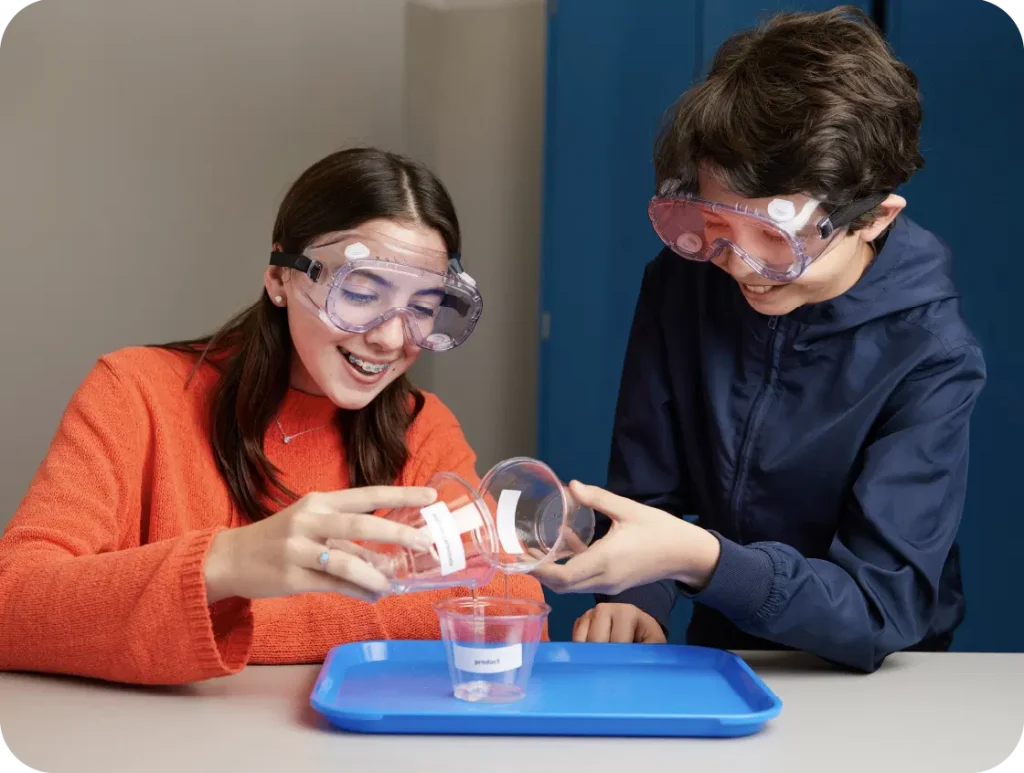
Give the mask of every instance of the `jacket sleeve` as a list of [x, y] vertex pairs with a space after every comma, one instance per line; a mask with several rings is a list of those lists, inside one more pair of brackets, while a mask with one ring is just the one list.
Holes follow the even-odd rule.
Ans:
[[250, 602], [232, 599], [208, 606], [203, 571], [206, 552], [216, 530], [189, 531], [178, 537], [138, 546], [145, 496], [143, 482], [149, 432], [146, 409], [138, 390], [125, 385], [103, 359], [91, 371], [69, 403], [48, 452], [16, 514], [0, 541], [0, 669], [65, 673], [121, 682], [160, 684], [183, 683], [236, 672], [247, 663], [252, 634]]
[[955, 539], [964, 506], [967, 479], [969, 419], [986, 377], [983, 355], [975, 346], [965, 345], [932, 357], [908, 376], [893, 395], [866, 446], [836, 535], [825, 559], [806, 558], [788, 546], [772, 542], [739, 545], [716, 534], [721, 544], [721, 558], [708, 586], [691, 598], [722, 612], [743, 631], [867, 673], [876, 670], [890, 653], [915, 645], [927, 635], [937, 601], [940, 576]]
[[[616, 494], [679, 516], [694, 514], [692, 490], [676, 431], [664, 340], [658, 315], [661, 281], [656, 260], [646, 269], [635, 311], [623, 366], [617, 403], [606, 489]], [[596, 595], [597, 602], [626, 603], [632, 604], [652, 615], [667, 632], [672, 610], [678, 595], [674, 581], [665, 580], [632, 588], [613, 596]], [[605, 515], [598, 514], [595, 540], [607, 534], [611, 523]]]

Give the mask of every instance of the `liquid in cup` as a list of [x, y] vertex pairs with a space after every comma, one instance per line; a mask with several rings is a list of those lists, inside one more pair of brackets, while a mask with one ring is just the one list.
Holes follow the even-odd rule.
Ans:
[[536, 653], [550, 608], [542, 601], [493, 597], [464, 598], [444, 599], [434, 605], [439, 621], [449, 666], [454, 696], [461, 700], [473, 702], [506, 703], [525, 697]]
[[382, 516], [424, 531], [432, 537], [433, 543], [428, 551], [416, 551], [393, 544], [362, 542], [360, 546], [372, 554], [371, 561], [389, 578], [394, 594], [456, 586], [474, 588], [487, 585], [492, 579], [496, 570], [498, 544], [491, 516], [475, 489], [459, 475], [452, 473], [438, 473], [425, 484], [439, 495], [433, 504], [421, 508], [413, 507], [398, 508]]
[[579, 504], [551, 468], [536, 459], [519, 457], [500, 462], [483, 477], [480, 489], [485, 502], [493, 514], [500, 549], [497, 560], [501, 571], [505, 573], [528, 573], [542, 563], [570, 557], [584, 551], [593, 539], [595, 527], [594, 510]]

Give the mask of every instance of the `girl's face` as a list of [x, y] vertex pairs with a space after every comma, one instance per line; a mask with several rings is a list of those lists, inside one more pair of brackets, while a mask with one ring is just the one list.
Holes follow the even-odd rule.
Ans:
[[[397, 316], [362, 334], [348, 333], [325, 321], [311, 309], [308, 296], [303, 297], [303, 283], [309, 279], [295, 271], [271, 266], [265, 273], [265, 286], [270, 297], [277, 305], [286, 307], [295, 356], [292, 363], [291, 386], [305, 392], [328, 397], [339, 408], [353, 411], [364, 408], [391, 383], [408, 370], [423, 350], [407, 337], [403, 320]], [[448, 251], [440, 232], [419, 224], [375, 218], [359, 227], [425, 250], [425, 255], [415, 265], [442, 273], [448, 268], [443, 256]], [[311, 245], [329, 244], [337, 238], [337, 234], [325, 234]], [[338, 260], [327, 266], [328, 271], [338, 268], [345, 258], [339, 256]]]

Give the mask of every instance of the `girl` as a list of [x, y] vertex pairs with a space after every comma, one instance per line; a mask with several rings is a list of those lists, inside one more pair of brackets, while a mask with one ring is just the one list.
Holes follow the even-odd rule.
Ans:
[[[459, 345], [470, 335], [481, 310], [480, 296], [459, 263], [460, 231], [454, 207], [443, 185], [426, 169], [406, 159], [371, 148], [336, 153], [315, 164], [296, 181], [282, 202], [273, 231], [273, 250], [260, 299], [210, 337], [158, 346], [127, 348], [101, 358], [70, 401], [52, 445], [0, 545], [0, 669], [60, 672], [125, 682], [173, 685], [230, 674], [249, 664], [321, 662], [330, 647], [357, 640], [440, 637], [432, 603], [461, 589], [389, 597], [386, 577], [346, 542], [368, 540], [422, 548], [417, 530], [369, 515], [379, 509], [430, 504], [436, 493], [422, 486], [438, 471], [454, 471], [475, 484], [474, 457], [453, 414], [435, 397], [415, 389], [404, 374], [425, 348], [440, 351]], [[510, 591], [523, 597], [543, 597], [535, 579], [511, 577]]]

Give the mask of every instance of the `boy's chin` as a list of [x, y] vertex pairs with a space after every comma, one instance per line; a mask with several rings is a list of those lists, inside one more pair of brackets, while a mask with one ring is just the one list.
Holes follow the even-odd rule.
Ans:
[[752, 308], [761, 313], [775, 316], [786, 314], [798, 307], [800, 303], [794, 296], [792, 287], [784, 285], [774, 287], [766, 292], [759, 292], [749, 289], [741, 283], [737, 282], [741, 293], [747, 302]]

